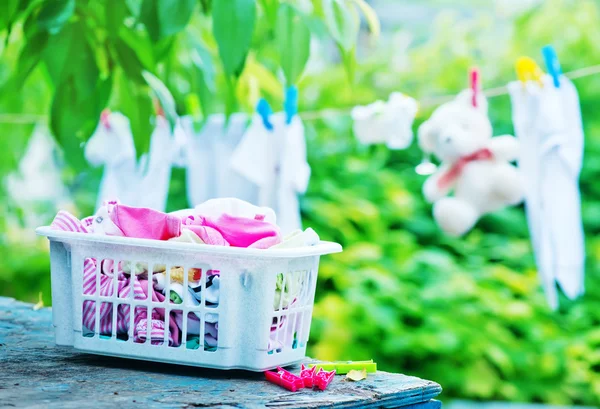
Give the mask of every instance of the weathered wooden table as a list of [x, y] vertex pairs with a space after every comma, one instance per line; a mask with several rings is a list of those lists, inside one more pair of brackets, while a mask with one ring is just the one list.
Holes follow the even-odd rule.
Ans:
[[327, 390], [323, 392], [306, 389], [293, 393], [264, 381], [264, 374], [241, 371], [222, 371], [98, 356], [82, 353], [70, 348], [56, 347], [54, 341], [50, 308], [34, 311], [31, 305], [0, 296], [0, 407], [59, 408], [81, 408], [85, 407], [104, 408], [138, 407], [185, 408], [203, 407], [226, 408], [316, 408], [321, 407], [344, 408], [381, 408], [436, 409], [441, 407], [440, 402], [433, 400], [441, 391], [441, 387], [433, 382], [399, 374], [378, 372], [359, 382], [346, 382], [343, 376], [337, 376]]

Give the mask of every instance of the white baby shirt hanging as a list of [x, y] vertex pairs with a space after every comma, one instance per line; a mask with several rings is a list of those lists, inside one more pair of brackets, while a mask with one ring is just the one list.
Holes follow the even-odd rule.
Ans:
[[539, 273], [549, 305], [555, 310], [558, 306], [558, 295], [555, 283], [558, 283], [567, 297], [573, 299], [584, 293], [584, 263], [585, 253], [578, 179], [582, 164], [584, 137], [578, 95], [573, 83], [562, 75], [559, 80], [559, 88], [555, 87], [552, 76], [543, 76], [541, 85], [536, 82], [512, 82], [509, 86], [515, 132], [521, 143], [522, 149], [519, 165], [525, 178], [527, 218]]
[[353, 121], [353, 129], [356, 137], [363, 144], [367, 145], [379, 143], [386, 143], [390, 149], [406, 149], [412, 142], [413, 138], [412, 125], [418, 110], [418, 105], [416, 100], [401, 93], [395, 92], [389, 95], [388, 102], [380, 101], [380, 100], [366, 106], [358, 106], [353, 109], [351, 113]]
[[306, 158], [306, 144], [303, 123], [296, 114], [287, 124], [286, 114], [282, 112], [270, 116], [272, 131], [266, 128], [262, 117], [258, 114], [254, 114], [252, 122], [231, 159], [231, 167], [250, 182], [259, 188], [259, 198], [256, 204], [273, 208], [277, 216], [277, 222], [284, 234], [288, 233], [301, 228], [301, 222], [298, 195], [305, 193], [310, 177], [310, 168]]
[[253, 203], [258, 203], [258, 188], [231, 168], [230, 164], [232, 155], [243, 136], [249, 119], [247, 114], [240, 113], [231, 115], [227, 123], [224, 115], [212, 115], [207, 118], [206, 122], [199, 131], [195, 130], [191, 118], [183, 118], [182, 123], [187, 139], [185, 154], [185, 160], [187, 168], [186, 180], [188, 200], [189, 204], [194, 207], [210, 199], [233, 197]]
[[105, 165], [98, 195], [96, 208], [99, 209], [105, 200], [117, 198], [122, 202], [128, 204], [135, 199], [135, 189], [131, 189], [137, 179], [137, 166], [135, 158], [135, 149], [131, 132], [129, 120], [119, 112], [109, 113], [105, 111], [102, 115], [101, 120], [95, 132], [86, 144], [84, 152], [86, 160], [94, 167]]
[[174, 149], [173, 139], [166, 119], [161, 116], [157, 117], [157, 125], [151, 137], [149, 152], [141, 156], [139, 164], [136, 160], [135, 148], [129, 121], [123, 114], [104, 112], [95, 133], [85, 145], [85, 157], [92, 166], [105, 165], [97, 200], [98, 210], [106, 200], [119, 199], [121, 203], [138, 207], [147, 207], [163, 211], [166, 206]]

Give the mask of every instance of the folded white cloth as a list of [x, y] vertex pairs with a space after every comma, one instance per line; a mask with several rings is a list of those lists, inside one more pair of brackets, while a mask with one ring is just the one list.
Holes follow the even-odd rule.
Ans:
[[573, 299], [584, 293], [584, 236], [581, 217], [581, 207], [578, 180], [582, 162], [584, 138], [579, 102], [577, 91], [571, 81], [562, 75], [559, 89], [554, 86], [551, 77], [545, 75], [542, 87], [532, 81], [527, 83], [515, 82], [508, 85], [513, 107], [513, 119], [516, 135], [523, 146], [519, 162], [526, 184], [526, 202], [527, 218], [538, 268], [549, 305], [555, 310], [558, 306], [558, 296], [555, 283], [558, 283], [567, 297]]
[[311, 228], [308, 228], [304, 231], [300, 230], [296, 230], [284, 237], [282, 242], [271, 247], [271, 249], [292, 248], [311, 246], [318, 244], [320, 239], [317, 233]]

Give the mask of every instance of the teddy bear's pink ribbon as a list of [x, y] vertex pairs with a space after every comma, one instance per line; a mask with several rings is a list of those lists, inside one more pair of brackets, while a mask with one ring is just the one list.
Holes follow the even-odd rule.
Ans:
[[489, 160], [493, 158], [493, 153], [488, 148], [483, 148], [469, 155], [462, 157], [445, 173], [439, 178], [437, 184], [440, 189], [444, 189], [458, 178], [461, 174], [465, 166], [469, 163], [474, 161], [483, 160]]

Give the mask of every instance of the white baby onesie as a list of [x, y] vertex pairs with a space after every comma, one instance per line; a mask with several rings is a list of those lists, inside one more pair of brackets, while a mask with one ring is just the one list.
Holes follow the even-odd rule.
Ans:
[[286, 117], [284, 113], [277, 113], [270, 116], [270, 120], [273, 126], [272, 131], [266, 128], [260, 115], [256, 114], [238, 147], [231, 158], [231, 167], [259, 189], [258, 201], [252, 203], [274, 209], [277, 217], [277, 221], [282, 233], [286, 234], [301, 228], [301, 220], [298, 195], [305, 193], [310, 177], [310, 167], [307, 162], [306, 145], [303, 123], [298, 116], [294, 116], [289, 124], [286, 123]]
[[550, 76], [544, 76], [542, 88], [536, 82], [529, 82], [524, 86], [520, 81], [508, 84], [513, 106], [513, 120], [516, 134], [523, 146], [519, 162], [526, 184], [526, 205], [528, 222], [537, 264], [549, 305], [555, 310], [558, 306], [558, 295], [554, 283], [558, 283], [567, 297], [573, 299], [584, 293], [584, 263], [585, 259], [584, 238], [581, 216], [581, 202], [578, 181], [582, 164], [584, 137], [578, 95], [574, 85], [565, 77], [560, 77], [560, 87], [556, 89]]
[[379, 143], [386, 143], [390, 149], [406, 149], [412, 142], [413, 138], [412, 125], [418, 109], [418, 105], [415, 99], [394, 91], [389, 97], [387, 102], [379, 100], [366, 106], [357, 106], [352, 110], [351, 115], [354, 122], [353, 127], [356, 138], [363, 144], [367, 145]]
[[257, 187], [253, 185], [231, 168], [230, 163], [233, 152], [243, 136], [248, 120], [248, 115], [241, 113], [232, 115], [226, 124], [224, 115], [210, 115], [200, 130], [196, 131], [190, 118], [183, 118], [182, 124], [187, 136], [186, 158], [187, 174], [186, 178], [188, 201], [192, 208], [210, 199], [233, 197], [255, 203], [259, 200]]
[[171, 164], [175, 153], [173, 139], [166, 120], [162, 117], [157, 117], [157, 125], [151, 137], [150, 150], [140, 158], [139, 164], [136, 160], [135, 149], [129, 121], [122, 113], [115, 112], [107, 115], [107, 122], [100, 122], [95, 132], [85, 146], [85, 157], [92, 166], [104, 165], [104, 171], [97, 200], [97, 210], [107, 200], [118, 199], [121, 203], [132, 206], [153, 208], [161, 211], [165, 210], [171, 171]]

